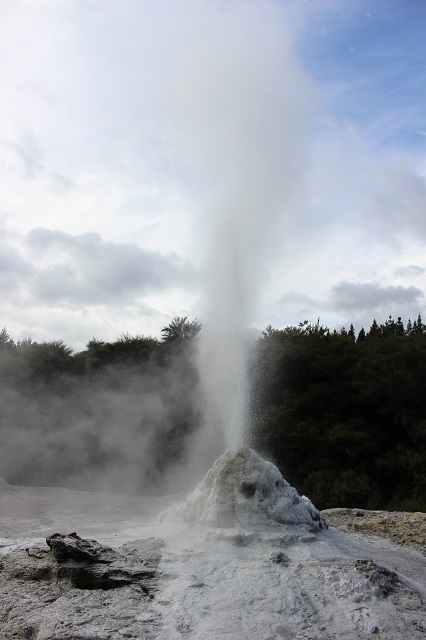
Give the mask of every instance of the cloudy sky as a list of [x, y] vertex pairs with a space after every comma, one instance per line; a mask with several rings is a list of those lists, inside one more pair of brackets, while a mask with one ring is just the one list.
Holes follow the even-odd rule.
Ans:
[[176, 314], [204, 318], [220, 304], [239, 304], [238, 287], [250, 312], [243, 321], [262, 330], [268, 323], [278, 328], [308, 319], [336, 327], [353, 322], [358, 329], [391, 315], [414, 318], [424, 310], [426, 287], [426, 85], [424, 81], [426, 6], [423, 0], [37, 0], [0, 0], [0, 321], [17, 340], [30, 335], [36, 340], [62, 339], [77, 350], [93, 337], [113, 340], [124, 332], [156, 335]]

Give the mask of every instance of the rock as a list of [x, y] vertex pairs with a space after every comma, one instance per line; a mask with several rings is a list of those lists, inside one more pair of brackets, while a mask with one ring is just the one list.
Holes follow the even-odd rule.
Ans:
[[[151, 539], [149, 562], [145, 562], [143, 551], [139, 541], [127, 544], [123, 554], [109, 547], [102, 545], [95, 540], [87, 540], [82, 538], [74, 532], [69, 534], [54, 533], [46, 539], [53, 556], [57, 562], [56, 575], [58, 579], [68, 578], [74, 587], [82, 589], [112, 589], [137, 582], [148, 593], [153, 589], [150, 581], [155, 576], [158, 563], [161, 556], [158, 552], [156, 556], [152, 554], [153, 539]], [[162, 540], [157, 545], [162, 547]]]
[[122, 556], [111, 548], [101, 545], [95, 540], [82, 539], [75, 531], [69, 534], [63, 534], [55, 533], [47, 537], [46, 541], [52, 552], [55, 559], [61, 562], [72, 560], [93, 563], [110, 563], [119, 560]]
[[136, 540], [126, 543], [120, 547], [120, 550], [128, 556], [132, 556], [141, 561], [147, 567], [157, 568], [162, 556], [162, 551], [165, 547], [165, 543], [162, 539], [150, 537], [150, 538]]
[[184, 505], [174, 510], [174, 515], [181, 515], [185, 520], [198, 522], [204, 525], [223, 528], [241, 526], [245, 527], [262, 526], [269, 524], [301, 525], [311, 531], [317, 531], [327, 526], [319, 512], [308, 498], [300, 495], [283, 477], [276, 466], [265, 460], [251, 449], [244, 448], [234, 456], [228, 451], [218, 458], [204, 479], [186, 501]]
[[396, 573], [376, 564], [372, 560], [366, 559], [360, 559], [355, 562], [355, 569], [369, 579], [368, 580], [378, 588], [379, 594], [385, 597], [395, 590], [395, 589], [399, 584], [399, 580]]
[[398, 544], [419, 548], [426, 555], [426, 513], [418, 512], [396, 512], [343, 508], [326, 509], [320, 513], [326, 518], [329, 525], [345, 531], [377, 536], [387, 538]]
[[0, 638], [36, 638], [40, 640], [50, 640], [54, 638], [64, 640], [120, 640], [124, 637], [145, 638], [152, 637], [147, 630], [141, 631], [140, 620], [149, 618], [152, 600], [157, 588], [156, 576], [164, 542], [158, 539], [136, 540], [116, 549], [99, 544], [96, 540], [85, 540], [74, 532], [70, 534], [53, 534], [47, 538], [50, 548], [38, 546], [11, 553], [1, 558], [0, 571]]
[[267, 560], [275, 564], [280, 564], [284, 566], [288, 566], [290, 562], [290, 560], [288, 556], [284, 552], [278, 551], [277, 551], [270, 553]]

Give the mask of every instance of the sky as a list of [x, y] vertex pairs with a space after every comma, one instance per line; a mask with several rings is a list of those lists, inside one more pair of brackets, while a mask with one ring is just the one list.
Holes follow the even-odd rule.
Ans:
[[207, 321], [221, 305], [240, 303], [236, 286], [228, 287], [238, 262], [237, 283], [248, 311], [240, 320], [250, 329], [279, 328], [308, 320], [336, 328], [353, 323], [357, 330], [389, 316], [415, 319], [425, 308], [426, 278], [426, 85], [424, 81], [426, 4], [420, 0], [79, 0], [0, 0], [0, 321], [16, 341], [30, 336], [37, 341], [61, 339], [78, 351], [93, 337], [111, 341], [124, 333], [157, 336], [175, 315]]

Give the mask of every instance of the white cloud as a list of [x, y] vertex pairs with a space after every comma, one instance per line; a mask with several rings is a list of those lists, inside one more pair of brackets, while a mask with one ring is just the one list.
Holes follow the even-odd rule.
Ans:
[[11, 141], [3, 141], [3, 145], [10, 148], [16, 155], [22, 166], [23, 176], [31, 178], [36, 177], [43, 169], [42, 154], [36, 143], [34, 136], [27, 132], [26, 134], [22, 134], [19, 142]]
[[414, 286], [404, 287], [400, 285], [396, 286], [382, 286], [376, 282], [368, 282], [364, 283], [343, 281], [333, 286], [331, 290], [331, 297], [334, 308], [343, 310], [348, 313], [352, 311], [359, 312], [381, 310], [392, 305], [392, 308], [404, 307], [408, 304], [414, 304], [419, 305], [424, 297], [423, 291]]
[[[385, 28], [380, 32], [382, 51], [391, 52], [392, 64], [366, 66], [362, 55], [381, 52], [368, 37], [381, 21], [379, 7], [366, 20], [366, 2], [351, 5], [335, 0], [315, 4], [200, 0], [129, 0], [125, 3], [108, 0], [12, 1], [0, 3], [0, 79], [3, 95], [0, 107], [0, 213], [5, 222], [0, 283], [5, 299], [1, 322], [31, 332], [31, 317], [47, 338], [73, 334], [80, 344], [108, 315], [108, 332], [121, 333], [128, 318], [146, 317], [151, 332], [158, 333], [164, 319], [182, 311], [191, 315], [193, 302], [198, 316], [202, 307], [191, 285], [191, 264], [203, 264], [213, 232], [218, 240], [207, 273], [216, 270], [220, 298], [220, 282], [230, 284], [223, 249], [230, 244], [230, 225], [247, 283], [245, 295], [252, 300], [253, 316], [261, 327], [271, 322], [280, 326], [305, 319], [305, 314], [322, 315], [325, 322], [337, 322], [377, 308], [365, 288], [358, 289], [352, 305], [340, 283], [378, 283], [383, 308], [394, 301], [406, 306], [423, 302], [409, 287], [424, 291], [423, 273], [406, 265], [422, 266], [426, 229], [426, 159], [419, 146], [411, 148], [408, 130], [421, 143], [423, 128], [419, 95], [418, 38], [404, 48], [398, 69], [394, 68], [402, 40], [395, 43]], [[395, 82], [385, 99], [375, 90], [401, 70], [407, 75], [402, 93]], [[399, 4], [386, 13], [392, 24], [400, 14]], [[256, 288], [263, 295], [261, 308], [254, 303]], [[404, 21], [400, 33], [414, 33]], [[389, 287], [402, 287], [391, 298]], [[346, 56], [349, 41], [356, 51]], [[325, 24], [328, 38], [320, 37]], [[344, 46], [346, 55], [335, 55]]]
[[30, 287], [32, 296], [43, 303], [50, 302], [56, 303], [63, 302], [73, 305], [117, 303], [130, 296], [155, 291], [159, 292], [176, 288], [187, 288], [194, 276], [193, 269], [176, 255], [163, 255], [158, 252], [147, 251], [135, 245], [121, 245], [103, 241], [100, 235], [95, 233], [87, 233], [74, 236], [62, 232], [43, 229], [34, 229], [27, 234], [27, 242], [39, 266], [31, 278]]
[[158, 335], [160, 328], [168, 323], [175, 310], [177, 314], [188, 315], [194, 302], [194, 286], [197, 276], [195, 269], [176, 254], [167, 254], [147, 250], [130, 243], [124, 244], [107, 242], [97, 233], [70, 234], [46, 229], [34, 229], [24, 236], [3, 229], [0, 251], [0, 291], [2, 319], [15, 339], [22, 339], [30, 335], [37, 341], [58, 337], [67, 340], [75, 348], [82, 348], [90, 337], [99, 336], [105, 339], [114, 339], [123, 332]]
[[410, 158], [405, 155], [399, 154], [385, 159], [382, 163], [374, 168], [372, 174], [372, 182], [366, 217], [369, 226], [374, 232], [378, 231], [391, 239], [400, 237], [401, 231], [413, 240], [422, 243], [426, 243], [426, 218], [424, 213], [426, 206], [426, 176], [421, 175]]
[[426, 268], [418, 265], [409, 265], [407, 266], [398, 267], [395, 271], [395, 275], [404, 277], [404, 276], [417, 278], [415, 277], [426, 275]]

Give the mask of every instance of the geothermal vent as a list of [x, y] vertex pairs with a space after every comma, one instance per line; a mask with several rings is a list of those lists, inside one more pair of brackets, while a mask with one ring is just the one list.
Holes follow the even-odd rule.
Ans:
[[196, 521], [208, 526], [219, 527], [233, 527], [241, 525], [253, 528], [273, 524], [302, 525], [312, 532], [317, 531], [325, 526], [319, 512], [307, 497], [299, 495], [295, 488], [291, 487], [274, 464], [265, 460], [251, 449], [245, 448], [235, 455], [227, 451], [217, 459], [210, 470], [181, 508], [181, 514], [187, 520]]

